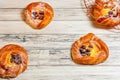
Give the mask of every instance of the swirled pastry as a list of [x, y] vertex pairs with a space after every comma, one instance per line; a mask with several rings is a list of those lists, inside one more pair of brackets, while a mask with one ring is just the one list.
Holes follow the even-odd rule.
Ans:
[[95, 0], [95, 2], [92, 2], [94, 3], [90, 6], [92, 7], [88, 7], [86, 3], [89, 1], [87, 0], [85, 0], [85, 6], [86, 4], [88, 11], [89, 9], [89, 13], [92, 18], [96, 20], [96, 22], [102, 25], [106, 26], [110, 28], [115, 26], [120, 25], [120, 1], [118, 0], [119, 1], [115, 0]]
[[109, 53], [108, 47], [107, 46], [102, 40], [97, 37], [92, 33], [90, 33], [80, 38], [79, 40], [75, 41], [75, 42], [72, 47], [72, 57], [73, 61], [79, 64], [96, 64], [104, 62], [108, 57]]
[[51, 6], [48, 4], [44, 2], [32, 2], [34, 3], [30, 3], [25, 9], [23, 13], [23, 17], [24, 21], [28, 24], [33, 28], [36, 29], [40, 29], [46, 27], [52, 20], [54, 16], [54, 12]]
[[0, 54], [0, 77], [5, 78], [13, 78], [17, 76], [21, 73], [25, 71], [27, 69], [28, 63], [28, 57], [27, 53], [23, 47], [13, 44], [8, 44], [10, 45], [7, 45], [2, 48], [1, 47]]

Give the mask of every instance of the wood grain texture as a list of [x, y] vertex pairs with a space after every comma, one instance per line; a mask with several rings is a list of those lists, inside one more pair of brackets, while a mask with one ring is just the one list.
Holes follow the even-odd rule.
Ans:
[[[0, 0], [0, 47], [2, 47], [7, 44], [17, 44], [22, 46], [27, 50], [29, 57], [29, 65], [27, 70], [16, 78], [10, 80], [120, 80], [119, 75], [120, 77], [120, 31], [118, 30], [97, 28], [101, 27], [94, 22], [94, 20], [90, 20], [86, 15], [82, 0], [52, 0], [35, 0], [37, 1], [41, 1], [49, 3], [54, 9], [55, 13], [55, 16], [53, 21], [45, 28], [41, 30], [35, 30], [30, 27], [23, 21], [21, 15], [22, 11], [30, 2], [34, 2], [34, 0], [24, 0], [20, 1], [16, 0]], [[72, 61], [71, 54], [71, 47], [74, 41], [75, 41], [85, 34], [89, 33], [90, 32], [94, 33], [104, 41], [108, 46], [110, 50], [110, 54], [108, 59], [104, 63], [96, 65], [80, 65], [76, 64]], [[5, 79], [0, 79], [0, 80], [4, 80]]]
[[54, 8], [78, 8], [83, 7], [81, 5], [81, 1], [79, 0], [73, 0], [75, 1], [71, 0], [59, 0], [61, 1], [55, 0], [34, 0], [36, 1], [32, 0], [27, 0], [21, 1], [11, 0], [13, 1], [9, 0], [5, 0], [3, 1], [1, 0], [1, 3], [0, 8], [22, 8], [27, 7], [25, 6], [32, 2], [37, 2], [42, 1], [48, 3]]
[[[34, 80], [34, 79], [39, 80], [63, 80], [61, 79], [70, 80], [79, 80], [77, 79], [82, 80], [80, 79], [85, 80], [91, 80], [89, 79], [95, 80], [99, 80], [97, 79], [102, 80], [100, 79], [104, 80], [108, 80], [107, 79], [111, 80], [114, 79], [119, 80], [119, 74], [118, 70], [120, 70], [120, 68], [118, 67], [111, 67], [113, 66], [109, 67], [105, 66], [100, 67], [92, 66], [61, 66], [63, 67], [59, 66], [32, 66], [34, 67], [29, 67], [27, 71], [19, 76], [18, 78], [12, 80], [21, 80], [25, 79]], [[22, 77], [25, 76], [27, 77]], [[32, 76], [34, 77], [31, 77]]]
[[[70, 9], [72, 8], [68, 9], [64, 9], [60, 8], [58, 9], [54, 9], [55, 16], [54, 17], [54, 21], [85, 21], [90, 19], [86, 16], [86, 14], [85, 9], [79, 9], [81, 8], [75, 9]], [[23, 8], [19, 9], [10, 9], [12, 8], [8, 9], [9, 8], [5, 9], [0, 9], [0, 21], [22, 21], [22, 17], [21, 16], [24, 9]]]

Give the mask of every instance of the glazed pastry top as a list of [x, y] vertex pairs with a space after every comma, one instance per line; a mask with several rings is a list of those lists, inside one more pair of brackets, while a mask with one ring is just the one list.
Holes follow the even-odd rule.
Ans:
[[50, 23], [54, 16], [54, 12], [52, 8], [49, 4], [42, 2], [34, 2], [30, 4], [25, 8], [23, 15], [24, 20], [31, 26], [33, 27], [31, 28], [40, 29], [46, 26]]
[[75, 41], [75, 42], [72, 47], [72, 55], [73, 61], [77, 62], [75, 63], [86, 64], [97, 64], [103, 62], [108, 58], [109, 52], [107, 45], [100, 39], [93, 34], [91, 33], [88, 34], [80, 38], [79, 40]]
[[19, 75], [21, 73], [25, 71], [28, 65], [28, 57], [27, 53], [24, 48], [21, 47], [17, 45], [12, 44], [8, 44], [10, 45], [7, 45], [2, 48], [1, 47], [0, 54], [0, 77], [6, 77], [4, 78], [9, 77], [7, 78], [11, 77], [15, 77]]
[[[87, 6], [87, 1], [88, 1], [90, 0], [85, 0], [85, 6], [86, 6], [88, 7], [86, 7], [88, 11], [88, 15], [89, 13], [90, 15], [93, 19], [95, 19], [96, 22], [100, 24], [110, 28], [115, 26], [120, 25], [120, 1], [114, 0], [94, 0], [96, 1], [92, 4], [90, 4]], [[92, 7], [89, 7], [90, 6]]]

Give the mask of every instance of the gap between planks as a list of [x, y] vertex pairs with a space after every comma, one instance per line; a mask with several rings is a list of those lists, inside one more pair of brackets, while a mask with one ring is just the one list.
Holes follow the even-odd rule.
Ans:
[[85, 34], [91, 32], [97, 34], [114, 34], [118, 35], [120, 34], [118, 29], [118, 34], [116, 29], [114, 32], [114, 29], [107, 29], [97, 28], [99, 27], [103, 27], [97, 24], [93, 21], [52, 21], [46, 28], [39, 30], [32, 29], [32, 28], [23, 21], [0, 21], [0, 25], [1, 23], [0, 28], [0, 34], [9, 34], [7, 33], [12, 34], [82, 34], [80, 33]]

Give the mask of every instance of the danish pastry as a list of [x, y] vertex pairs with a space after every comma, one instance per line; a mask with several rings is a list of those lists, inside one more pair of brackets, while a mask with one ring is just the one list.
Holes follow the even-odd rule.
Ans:
[[[120, 1], [118, 0], [119, 1], [115, 0], [94, 0], [96, 1], [92, 3], [94, 4], [92, 4], [88, 6], [87, 6], [89, 2], [88, 1], [90, 0], [86, 0], [84, 1], [88, 11], [88, 15], [89, 13], [90, 15], [93, 19], [95, 19], [96, 22], [102, 25], [106, 26], [110, 28], [115, 26], [120, 25]], [[90, 6], [92, 7], [89, 7]]]
[[24, 21], [28, 24], [33, 28], [36, 29], [40, 29], [46, 27], [52, 20], [54, 16], [54, 12], [52, 8], [49, 4], [42, 2], [34, 2], [30, 4], [24, 9], [23, 13], [23, 17]]
[[71, 54], [73, 61], [79, 64], [84, 64], [91, 65], [101, 63], [103, 62], [108, 58], [109, 52], [107, 45], [100, 39], [97, 37], [92, 33], [88, 33], [88, 34], [80, 38], [79, 40], [75, 41], [75, 42], [72, 47], [72, 52]]
[[2, 48], [1, 47], [0, 54], [0, 77], [3, 78], [13, 78], [17, 76], [21, 73], [25, 71], [27, 69], [28, 63], [28, 57], [27, 53], [24, 48], [21, 47], [17, 45], [13, 44], [8, 44], [10, 45], [7, 45]]

